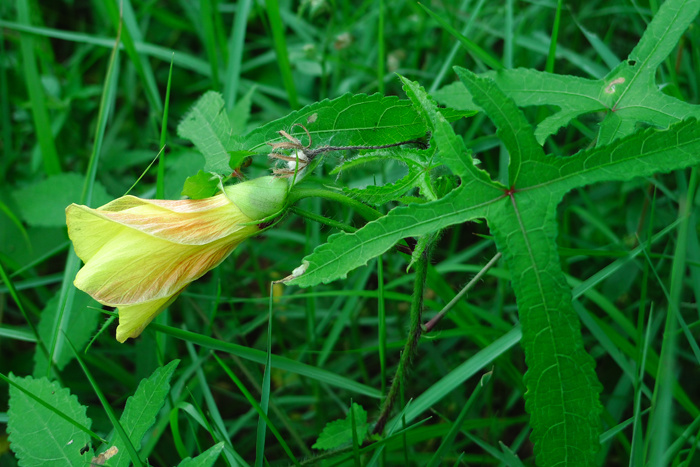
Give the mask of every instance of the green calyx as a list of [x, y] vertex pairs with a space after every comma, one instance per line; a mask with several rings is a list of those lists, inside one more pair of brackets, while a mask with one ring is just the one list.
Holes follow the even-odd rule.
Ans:
[[225, 187], [223, 190], [226, 196], [248, 217], [253, 221], [261, 220], [271, 216], [281, 211], [284, 207], [286, 203], [289, 186], [287, 180], [281, 178], [270, 176], [266, 176]]

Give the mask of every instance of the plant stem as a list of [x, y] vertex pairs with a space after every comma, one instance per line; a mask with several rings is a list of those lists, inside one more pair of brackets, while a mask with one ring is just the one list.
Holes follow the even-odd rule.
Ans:
[[354, 209], [364, 218], [369, 221], [375, 220], [381, 217], [382, 213], [366, 205], [359, 201], [336, 191], [321, 188], [295, 187], [289, 193], [287, 203], [291, 205], [302, 199], [310, 197], [316, 197], [329, 200], [333, 202], [342, 204]]
[[422, 328], [422, 332], [430, 332], [439, 322], [447, 312], [453, 308], [455, 304], [461, 300], [462, 298], [483, 276], [500, 258], [502, 255], [499, 251], [466, 286], [436, 315], [427, 323]]
[[[343, 231], [352, 233], [358, 230], [339, 222], [317, 215], [291, 205], [304, 198], [311, 197], [316, 197], [330, 200], [337, 203], [343, 204], [353, 209], [367, 221], [372, 221], [382, 217], [383, 214], [373, 208], [366, 205], [359, 201], [337, 192], [321, 188], [294, 188], [289, 195], [288, 200], [289, 210], [298, 215]], [[416, 243], [414, 239], [409, 237], [403, 240], [407, 243], [395, 245], [396, 250], [405, 254], [412, 255]]]
[[427, 272], [427, 267], [432, 247], [432, 242], [426, 248], [420, 259], [416, 264], [415, 271], [414, 290], [410, 313], [410, 327], [405, 345], [401, 355], [398, 367], [387, 396], [383, 404], [379, 417], [375, 426], [374, 433], [378, 434], [382, 433], [397, 397], [401, 386], [410, 366], [412, 358], [416, 351], [421, 333], [421, 320], [424, 290]]

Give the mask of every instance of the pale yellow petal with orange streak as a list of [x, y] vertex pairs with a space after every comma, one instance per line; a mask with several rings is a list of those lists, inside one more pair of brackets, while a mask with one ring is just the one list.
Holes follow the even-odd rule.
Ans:
[[78, 257], [86, 263], [92, 258], [95, 253], [101, 249], [104, 244], [121, 233], [126, 227], [95, 214], [96, 210], [80, 205], [72, 204], [66, 208], [66, 218], [68, 230], [68, 234], [73, 243], [75, 251]]
[[[98, 209], [94, 209], [84, 206], [72, 205], [66, 210], [70, 236], [74, 243], [86, 242], [94, 245], [98, 240], [87, 241], [80, 233], [94, 234], [96, 230], [108, 231], [115, 226], [98, 225], [101, 221], [114, 222], [173, 242], [197, 245], [214, 241], [243, 229], [251, 223], [251, 219], [246, 216], [222, 194], [215, 197], [202, 200], [182, 200], [178, 201], [144, 200], [129, 196], [118, 199]], [[93, 252], [87, 251], [85, 255], [90, 257]], [[105, 239], [97, 237], [101, 242]]]
[[148, 324], [171, 304], [175, 301], [184, 288], [175, 294], [169, 297], [162, 298], [147, 302], [134, 305], [127, 305], [118, 307], [119, 323], [116, 332], [116, 338], [120, 343], [124, 343], [128, 338], [135, 338], [139, 336]]
[[168, 297], [221, 263], [241, 241], [258, 231], [256, 226], [251, 226], [215, 242], [204, 245], [185, 245], [173, 243], [132, 229], [126, 229], [117, 237], [111, 239], [99, 249], [78, 273], [74, 282], [77, 287], [86, 292], [102, 303], [114, 306], [125, 304], [134, 304], [147, 300]]

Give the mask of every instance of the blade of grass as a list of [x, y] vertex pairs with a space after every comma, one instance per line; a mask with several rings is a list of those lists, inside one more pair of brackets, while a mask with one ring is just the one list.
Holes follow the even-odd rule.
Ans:
[[166, 154], [165, 147], [167, 136], [167, 126], [169, 110], [169, 102], [172, 78], [173, 60], [171, 60], [166, 89], [165, 103], [163, 113], [160, 140], [160, 153], [156, 185], [156, 194], [157, 198], [162, 199], [164, 198], [165, 157]]
[[359, 452], [359, 445], [362, 440], [358, 440], [357, 429], [357, 424], [355, 416], [355, 412], [353, 409], [353, 402], [351, 399], [350, 408], [351, 425], [352, 439], [352, 449], [354, 462], [356, 467], [361, 467], [361, 460]]
[[137, 73], [143, 82], [147, 97], [152, 111], [158, 114], [162, 112], [163, 108], [163, 104], [160, 97], [152, 67], [147, 59], [139, 54], [135, 46], [136, 42], [142, 42], [142, 35], [135, 18], [132, 6], [129, 0], [109, 0], [104, 2], [115, 29], [121, 29], [122, 40], [125, 49]]
[[5, 325], [0, 325], [0, 337], [5, 338], [27, 342], [37, 342], [36, 337], [34, 337], [30, 331], [20, 327], [12, 327]]
[[[224, 441], [226, 447], [224, 454], [228, 463], [233, 466], [237, 466], [239, 463], [243, 465], [248, 465], [242, 457], [234, 448], [231, 441], [228, 436], [225, 422], [224, 422], [215, 399], [201, 365], [198, 365], [195, 370], [196, 375], [202, 395], [206, 403], [207, 408], [213, 423], [209, 430], [212, 437], [216, 440]], [[192, 343], [188, 342], [186, 346], [191, 359], [194, 361], [200, 358], [197, 354]], [[203, 418], [205, 414], [198, 408]], [[207, 351], [206, 359], [210, 358]], [[193, 396], [192, 401], [197, 401]]]
[[300, 465], [298, 461], [282, 436], [267, 415], [265, 410], [258, 403], [242, 382], [228, 366], [216, 354], [212, 354], [221, 367], [236, 385], [249, 403], [258, 414], [261, 419], [269, 426], [270, 430], [278, 441], [279, 441], [282, 448], [294, 464], [298, 466]]
[[386, 366], [387, 344], [386, 306], [384, 292], [384, 278], [383, 257], [381, 254], [377, 259], [377, 292], [378, 314], [378, 354], [380, 366], [381, 390], [382, 397], [386, 395]]
[[[519, 342], [522, 336], [521, 327], [517, 326], [477, 353], [432, 385], [413, 401], [405, 414], [406, 422], [410, 422], [432, 406], [465, 381], [473, 376], [494, 360]], [[390, 424], [398, 421], [395, 417]]]
[[[118, 53], [121, 34], [121, 22], [109, 61], [99, 108], [94, 143], [81, 196], [80, 203], [90, 205], [92, 200], [92, 194], [97, 172], [98, 161], [107, 121], [107, 117], [116, 97], [116, 82], [118, 66]], [[61, 349], [64, 340], [62, 331], [64, 331], [73, 310], [72, 304], [75, 296], [76, 287], [72, 284], [80, 265], [80, 261], [75, 253], [74, 246], [70, 246], [59, 297], [59, 311], [56, 315], [53, 327], [54, 333], [49, 350], [49, 364], [46, 369], [50, 373], [55, 354]]]
[[384, 94], [385, 90], [384, 76], [385, 74], [386, 50], [386, 46], [384, 37], [385, 31], [385, 7], [384, 0], [380, 0], [378, 7], [378, 22], [377, 41], [378, 45], [377, 68], [377, 84], [379, 93]]
[[280, 9], [278, 0], [267, 0], [265, 3], [267, 14], [269, 20], [272, 33], [274, 46], [276, 53], [283, 83], [286, 90], [289, 104], [292, 109], [297, 109], [299, 105], [296, 88], [293, 78], [287, 50], [284, 28], [280, 14]]
[[474, 58], [481, 61], [486, 65], [495, 70], [502, 69], [503, 66], [498, 59], [494, 57], [488, 52], [480, 47], [475, 43], [457, 31], [448, 23], [420, 2], [419, 6], [434, 19], [440, 24], [440, 26], [448, 32], [459, 41]]
[[[440, 69], [432, 83], [429, 89], [429, 92], [433, 92], [438, 89], [447, 75], [452, 72], [451, 68], [454, 62], [455, 57], [460, 48], [460, 43], [456, 41], [453, 45], [448, 55], [442, 62]], [[461, 35], [466, 37], [470, 32], [472, 26], [475, 20], [479, 15], [482, 8], [486, 0], [480, 0], [472, 12], [470, 10], [469, 19], [464, 26], [461, 32]], [[461, 11], [468, 11], [471, 0], [464, 0], [458, 9]], [[507, 30], [506, 33], [508, 37]]]
[[130, 458], [134, 465], [141, 467], [144, 465], [130, 439], [115, 414], [109, 402], [102, 392], [99, 386], [76, 349], [73, 345], [68, 336], [63, 336], [73, 352], [76, 359], [80, 365], [85, 375], [90, 383], [95, 394], [98, 398], [105, 411], [105, 412], [117, 434], [126, 446]]
[[229, 42], [229, 54], [223, 90], [223, 95], [226, 109], [230, 110], [234, 108], [239, 91], [243, 52], [245, 45], [246, 30], [248, 19], [250, 13], [252, 0], [242, 0], [237, 3], [237, 9]]
[[653, 409], [649, 425], [649, 459], [650, 465], [663, 465], [663, 458], [669, 447], [670, 438], [673, 428], [673, 388], [676, 381], [675, 370], [676, 366], [677, 340], [676, 330], [680, 313], [681, 293], [683, 286], [688, 239], [689, 221], [690, 215], [693, 209], [693, 201], [698, 185], [698, 168], [692, 168], [690, 179], [685, 196], [680, 197], [679, 204], [679, 217], [682, 221], [678, 229], [676, 245], [671, 270], [671, 280], [669, 290], [669, 299], [666, 323], [664, 330], [660, 358], [660, 363], [657, 375], [652, 402]]
[[[272, 367], [309, 377], [309, 378], [364, 395], [375, 398], [381, 397], [380, 391], [373, 388], [341, 376], [333, 372], [307, 365], [288, 358], [272, 354], [271, 363]], [[166, 333], [174, 337], [214, 350], [220, 350], [237, 356], [241, 358], [263, 364], [266, 360], [266, 353], [259, 350], [228, 342], [224, 342], [207, 336], [155, 323], [151, 323], [148, 327], [154, 330]]]
[[[651, 343], [651, 333], [653, 318], [653, 306], [649, 312], [648, 322], [644, 338], [639, 346], [641, 349], [641, 357], [638, 363], [638, 372], [635, 380], [635, 384], [633, 406], [633, 429], [631, 446], [630, 451], [630, 467], [644, 463], [643, 458], [644, 445], [642, 424], [641, 419], [643, 412], [641, 408], [643, 381], [646, 366], [648, 350]], [[640, 326], [640, 333], [642, 329]]]
[[[61, 172], [61, 167], [52, 132], [43, 88], [37, 67], [34, 51], [34, 37], [21, 33], [20, 38], [24, 75], [30, 100], [35, 130], [41, 151], [45, 175], [57, 174]], [[19, 24], [30, 25], [29, 0], [18, 0], [16, 4]]]
[[210, 67], [211, 67], [212, 89], [218, 90], [220, 86], [219, 75], [219, 63], [216, 42], [214, 23], [213, 12], [211, 0], [200, 0], [199, 2], [202, 25], [203, 41]]
[[[17, 228], [20, 232], [29, 250], [31, 251], [32, 247], [28, 234], [21, 221], [9, 208], [6, 204], [0, 201], [0, 212], [3, 212]], [[12, 274], [13, 276], [16, 272]]]
[[266, 423], [269, 409], [270, 389], [270, 376], [272, 348], [272, 324], [273, 320], [272, 316], [273, 308], [273, 284], [271, 283], [269, 289], [268, 318], [267, 341], [265, 369], [263, 375], [263, 380], [261, 386], [261, 398], [259, 406], [260, 410], [257, 429], [256, 444], [256, 452], [255, 467], [262, 467], [264, 461], [265, 443], [265, 438], [267, 427]]
[[426, 467], [435, 467], [439, 466], [448, 452], [452, 447], [455, 437], [461, 430], [462, 425], [470, 409], [479, 396], [484, 386], [490, 381], [493, 372], [487, 372], [481, 379], [467, 401], [462, 408], [458, 416], [455, 420], [450, 429], [443, 439], [440, 445], [431, 458]]
[[[0, 19], [0, 26], [10, 29], [46, 37], [108, 48], [113, 48], [116, 38], [110, 38], [96, 37], [92, 35], [83, 33], [66, 31], [44, 27], [32, 26], [4, 20]], [[207, 77], [211, 76], [211, 69], [206, 61], [193, 55], [178, 51], [174, 58], [173, 55], [176, 50], [152, 44], [140, 42], [134, 42], [135, 50], [139, 53], [165, 61], [173, 60], [174, 64], [186, 70], [193, 71], [203, 76]], [[122, 44], [119, 48], [123, 48]]]
[[559, 33], [561, 12], [563, 5], [563, 0], [558, 0], [556, 9], [554, 22], [550, 39], [550, 43], [549, 50], [545, 67], [545, 71], [551, 73], [554, 71], [554, 65], [556, 57], [556, 53], [557, 41]]
[[[0, 181], [4, 181], [6, 172], [10, 164], [15, 158], [13, 147], [13, 134], [11, 130], [11, 121], [10, 98], [8, 88], [7, 67], [0, 67], [0, 125], [2, 128], [0, 138], [2, 138], [3, 154], [2, 162], [0, 162]], [[0, 57], [6, 57], [5, 42], [5, 35], [0, 33]], [[0, 9], [0, 16], [5, 14], [5, 9]]]
[[27, 313], [10, 277], [6, 273], [1, 262], [0, 264], [0, 275], [11, 296], [31, 330], [34, 336], [35, 341], [38, 342], [40, 347], [47, 357], [49, 352], [44, 342], [42, 341], [37, 329]]

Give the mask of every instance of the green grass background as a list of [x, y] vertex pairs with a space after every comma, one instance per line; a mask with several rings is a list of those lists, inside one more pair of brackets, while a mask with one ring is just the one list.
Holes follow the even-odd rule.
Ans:
[[[433, 90], [456, 80], [451, 65], [465, 66], [477, 72], [487, 70], [417, 4], [409, 1], [227, 2], [214, 0], [124, 1], [120, 52], [113, 63], [114, 79], [105, 83], [120, 18], [119, 1], [0, 1], [0, 259], [33, 323], [61, 287], [69, 245], [65, 228], [52, 221], [63, 214], [37, 194], [37, 183], [59, 173], [81, 174], [71, 183], [81, 185], [98, 140], [95, 179], [112, 199], [126, 193], [160, 151], [162, 122], [166, 114], [164, 196], [177, 199], [185, 178], [201, 168], [204, 159], [175, 134], [176, 124], [202, 92], [212, 89], [222, 92], [238, 131], [247, 131], [309, 103], [351, 92], [403, 95], [395, 71]], [[587, 279], [578, 300], [591, 313], [582, 330], [602, 383], [605, 435], [600, 460], [604, 465], [629, 465], [633, 433], [626, 421], [639, 414], [644, 443], [654, 442], [643, 412], [649, 405], [654, 376], [638, 376], [644, 347], [659, 353], [676, 238], [672, 232], [629, 263], [614, 263], [648, 236], [675, 221], [690, 173], [681, 172], [646, 180], [596, 185], [569, 195], [560, 209], [560, 255], [574, 286]], [[394, 251], [336, 283], [304, 290], [276, 286], [271, 343], [273, 353], [336, 373], [382, 392], [390, 382], [406, 332], [413, 275], [405, 272], [409, 258]], [[573, 2], [555, 27], [557, 2], [428, 2], [429, 8], [508, 67], [526, 67], [597, 78], [630, 52], [656, 9], [656, 2]], [[266, 349], [270, 281], [286, 276], [332, 230], [290, 215], [273, 230], [242, 245], [221, 267], [194, 283], [158, 322], [260, 350]], [[122, 345], [113, 340], [114, 324], [93, 343], [85, 358], [113, 407], [120, 408], [142, 378], [173, 358], [183, 359], [175, 378], [188, 387], [183, 399], [209, 417], [218, 410], [236, 451], [251, 464], [256, 457], [257, 414], [205, 347], [149, 329], [139, 340]], [[423, 337], [398, 406], [398, 410], [517, 324], [517, 312], [505, 271], [497, 266], [442, 322], [437, 330]], [[499, 460], [487, 451], [504, 443], [528, 465], [533, 462], [523, 398], [523, 354], [517, 346], [500, 351], [491, 381], [475, 399], [444, 459], [445, 465], [499, 465]], [[299, 460], [320, 453], [310, 448], [327, 422], [344, 417], [352, 401], [361, 404], [375, 420], [381, 400], [284, 371], [271, 371], [270, 416]], [[438, 311], [496, 253], [485, 224], [454, 227], [442, 236], [429, 273], [425, 320]], [[380, 461], [388, 465], [427, 465], [489, 365], [422, 413], [417, 420], [426, 421], [388, 443]], [[0, 373], [32, 374], [35, 346], [28, 325], [5, 285], [0, 285]], [[697, 20], [657, 77], [667, 93], [697, 104], [700, 61]], [[151, 465], [173, 465], [187, 455], [195, 455], [213, 444], [211, 435], [182, 410], [177, 415], [183, 444], [177, 446], [169, 429], [147, 446]], [[487, 119], [479, 116], [454, 124], [489, 172], [498, 173], [499, 144]], [[89, 409], [94, 431], [108, 433], [112, 427], [76, 361], [56, 375]], [[693, 228], [681, 309], [691, 336], [697, 339], [700, 245]], [[681, 339], [676, 355], [677, 380], [696, 405], [700, 404], [698, 363], [687, 340]], [[565, 155], [586, 147], [596, 115], [548, 140], [549, 152]], [[256, 399], [260, 400], [263, 365], [219, 352]], [[697, 414], [676, 404], [666, 427], [671, 440], [698, 435]], [[379, 165], [341, 176], [352, 187], [392, 178], [400, 167]], [[351, 212], [321, 201], [305, 200], [299, 207], [348, 223], [360, 222]], [[4, 437], [8, 392], [0, 388], [0, 465], [14, 465]], [[131, 194], [156, 197], [157, 163], [146, 172]], [[288, 458], [275, 438], [268, 436], [264, 457], [273, 464], [285, 465]], [[266, 173], [269, 162], [262, 156], [246, 172], [252, 176]], [[543, 119], [548, 109], [525, 109], [532, 122]], [[173, 64], [169, 108], [164, 110], [171, 60]], [[100, 128], [101, 98], [112, 104]], [[552, 33], [557, 37], [556, 59], [548, 61]], [[62, 185], [45, 188], [57, 196], [74, 188]], [[358, 455], [349, 464], [363, 465], [369, 457]], [[691, 444], [683, 443], [680, 460], [687, 458]], [[621, 337], [631, 324], [633, 337]]]

